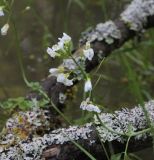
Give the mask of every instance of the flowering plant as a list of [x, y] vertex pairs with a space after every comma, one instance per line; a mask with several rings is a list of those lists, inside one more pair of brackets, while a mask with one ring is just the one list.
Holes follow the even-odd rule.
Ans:
[[[92, 48], [91, 47], [89, 42], [87, 42], [84, 48], [81, 52], [80, 56], [76, 57], [72, 55], [71, 50], [72, 52], [72, 44], [71, 37], [65, 33], [63, 33], [63, 37], [61, 38], [57, 38], [59, 39], [58, 43], [54, 45], [50, 48], [50, 47], [47, 48], [47, 52], [52, 58], [56, 58], [57, 57], [62, 59], [63, 60], [63, 64], [59, 67], [57, 68], [53, 68], [49, 69], [50, 74], [57, 77], [57, 82], [61, 83], [66, 86], [72, 86], [74, 81], [77, 80], [81, 80], [81, 79], [85, 80], [84, 89], [85, 94], [87, 95], [86, 100], [85, 100], [81, 103], [80, 107], [82, 110], [86, 110], [92, 112], [100, 113], [101, 111], [98, 106], [94, 105], [90, 99], [92, 89], [92, 85], [91, 80], [89, 76], [86, 72], [85, 65], [86, 60], [91, 61], [93, 61], [92, 60], [94, 56], [94, 52]], [[72, 75], [73, 73], [73, 76], [69, 76]]]

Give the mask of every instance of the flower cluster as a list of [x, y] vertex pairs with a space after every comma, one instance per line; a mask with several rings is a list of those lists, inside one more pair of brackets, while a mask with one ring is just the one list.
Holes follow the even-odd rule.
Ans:
[[65, 86], [69, 86], [73, 85], [73, 81], [68, 79], [68, 75], [63, 73], [59, 74], [58, 74], [57, 78], [57, 82], [64, 84]]
[[94, 51], [93, 50], [90, 46], [90, 43], [88, 41], [86, 44], [86, 49], [83, 50], [83, 53], [85, 57], [86, 58], [90, 61], [91, 61], [94, 55]]
[[61, 38], [59, 38], [59, 42], [57, 44], [53, 45], [53, 47], [52, 48], [48, 47], [47, 49], [47, 53], [53, 58], [63, 55], [68, 54], [66, 51], [66, 50], [70, 49], [71, 43], [70, 44], [71, 40], [71, 37], [69, 36], [65, 33], [63, 33], [63, 37]]
[[[63, 62], [61, 66], [57, 68], [51, 68], [49, 71], [51, 75], [57, 77], [57, 82], [64, 84], [65, 86], [69, 86], [73, 85], [73, 81], [76, 80], [80, 80], [84, 78], [85, 78], [86, 72], [84, 75], [83, 72], [85, 72], [85, 63], [86, 59], [90, 61], [91, 61], [94, 55], [94, 51], [93, 50], [90, 46], [90, 44], [88, 41], [83, 49], [80, 56], [74, 57], [71, 56], [72, 44], [71, 37], [65, 33], [63, 33], [63, 37], [62, 38], [58, 38], [59, 40], [60, 41], [51, 48], [49, 46], [47, 49], [47, 53], [53, 58], [58, 57], [63, 59]], [[87, 82], [85, 84], [85, 92], [88, 92], [92, 90], [92, 87], [90, 79], [86, 78], [87, 80]], [[70, 80], [70, 77], [74, 77], [72, 78]], [[74, 75], [72, 76], [69, 75]]]
[[80, 106], [81, 109], [84, 110], [92, 112], [100, 113], [102, 111], [97, 107], [99, 106], [94, 105], [89, 99], [88, 97], [86, 100], [87, 101], [83, 101]]

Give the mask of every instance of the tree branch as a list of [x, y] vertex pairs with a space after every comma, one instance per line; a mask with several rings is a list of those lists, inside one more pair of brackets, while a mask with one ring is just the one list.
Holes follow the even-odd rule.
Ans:
[[[59, 160], [74, 159], [78, 160], [87, 159], [89, 158], [73, 143], [75, 141], [91, 153], [97, 160], [106, 159], [105, 152], [104, 152], [100, 142], [101, 141], [103, 142], [110, 156], [109, 147], [109, 143], [112, 144], [115, 153], [122, 152], [125, 148], [127, 137], [126, 135], [130, 132], [130, 128], [132, 133], [132, 138], [129, 144], [129, 151], [133, 152], [144, 148], [152, 145], [152, 140], [150, 132], [150, 128], [148, 128], [145, 116], [141, 106], [137, 106], [132, 109], [125, 108], [119, 111], [115, 111], [114, 113], [103, 113], [99, 115], [99, 117], [104, 125], [104, 126], [101, 125], [96, 116], [94, 118], [94, 123], [89, 123], [82, 126], [71, 126], [68, 128], [63, 128], [51, 131], [51, 132], [38, 137], [32, 136], [28, 139], [19, 141], [19, 143], [10, 145], [10, 148], [4, 149], [5, 144], [9, 145], [11, 141], [15, 140], [15, 135], [8, 134], [1, 142], [1, 146], [3, 143], [3, 147], [0, 147], [0, 159], [4, 160], [9, 158], [12, 159], [27, 159], [34, 160], [39, 160], [44, 158], [52, 160]], [[148, 112], [151, 122], [154, 122], [154, 101], [150, 101], [144, 104]]]

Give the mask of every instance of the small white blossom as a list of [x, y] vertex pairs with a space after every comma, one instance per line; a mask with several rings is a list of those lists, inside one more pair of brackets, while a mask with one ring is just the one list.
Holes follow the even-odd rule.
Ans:
[[4, 7], [0, 6], [0, 16], [4, 16], [3, 8]]
[[63, 37], [62, 38], [58, 38], [60, 42], [64, 44], [65, 43], [71, 41], [71, 37], [69, 36], [65, 33], [63, 33]]
[[57, 82], [62, 83], [66, 86], [70, 86], [74, 84], [73, 83], [71, 79], [70, 81], [65, 74], [61, 73], [59, 74], [58, 74], [57, 78]]
[[68, 69], [71, 70], [72, 70], [76, 69], [76, 65], [74, 61], [71, 59], [64, 59], [63, 62], [63, 66]]
[[73, 84], [72, 80], [66, 79], [64, 85], [68, 86], [72, 86]]
[[83, 50], [83, 53], [85, 57], [86, 58], [90, 61], [91, 61], [94, 55], [94, 51], [93, 50], [90, 46], [90, 42], [86, 42], [86, 49]]
[[83, 53], [86, 58], [90, 61], [91, 61], [94, 55], [94, 52], [92, 48], [90, 48], [86, 50], [83, 50]]
[[0, 147], [0, 153], [4, 151], [3, 147]]
[[26, 6], [25, 10], [30, 10], [32, 8], [30, 6]]
[[55, 56], [60, 56], [60, 53], [59, 55], [58, 51], [63, 50], [64, 50], [64, 45], [69, 42], [71, 41], [71, 37], [69, 36], [65, 33], [63, 33], [63, 37], [62, 38], [58, 38], [59, 40], [59, 42], [55, 45], [52, 46], [52, 48], [48, 47], [47, 49], [47, 53], [53, 58], [57, 57]]
[[58, 46], [62, 51], [64, 48], [64, 46], [65, 44], [70, 42], [71, 41], [71, 37], [69, 36], [65, 33], [63, 33], [63, 37], [61, 38], [57, 38], [59, 39]]
[[90, 79], [88, 78], [89, 79], [85, 82], [84, 91], [87, 92], [88, 92], [92, 90], [92, 84]]
[[5, 34], [6, 36], [9, 28], [9, 24], [7, 22], [1, 29], [1, 35], [5, 36]]
[[51, 74], [55, 76], [59, 74], [59, 69], [57, 68], [51, 68], [49, 71]]
[[65, 79], [65, 74], [62, 73], [58, 75], [57, 78], [57, 82], [61, 82], [60, 83], [64, 82], [66, 78]]
[[49, 69], [49, 71], [52, 76], [56, 76], [56, 78], [59, 74], [64, 72], [64, 68], [65, 67], [61, 66], [57, 68], [53, 68]]
[[83, 101], [80, 106], [80, 107], [82, 110], [86, 110], [92, 112], [100, 113], [101, 111], [96, 105], [92, 104], [89, 100], [89, 98], [87, 98], [86, 101]]
[[56, 54], [57, 54], [52, 48], [48, 47], [47, 49], [47, 53], [53, 58], [55, 58]]

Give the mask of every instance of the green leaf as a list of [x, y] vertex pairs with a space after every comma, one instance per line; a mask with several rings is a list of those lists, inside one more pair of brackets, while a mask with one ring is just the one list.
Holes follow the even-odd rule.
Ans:
[[119, 154], [115, 154], [111, 156], [111, 160], [121, 160], [122, 154], [124, 153], [117, 153]]

